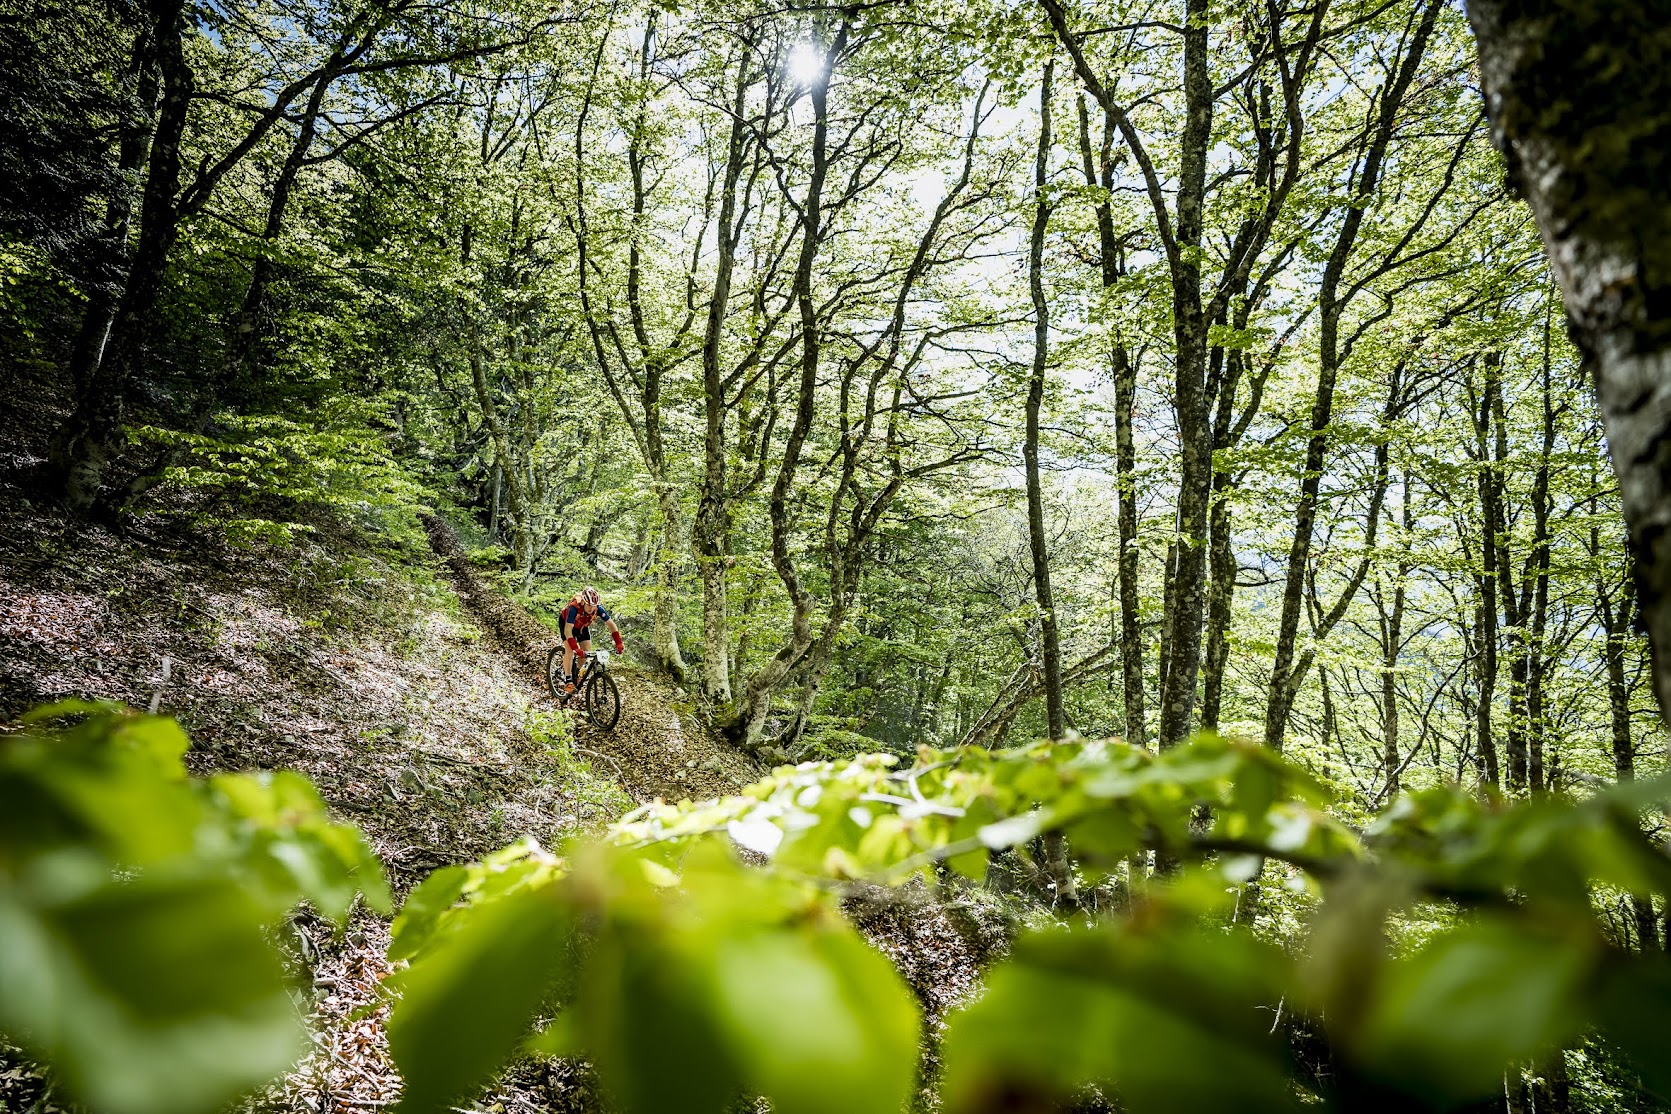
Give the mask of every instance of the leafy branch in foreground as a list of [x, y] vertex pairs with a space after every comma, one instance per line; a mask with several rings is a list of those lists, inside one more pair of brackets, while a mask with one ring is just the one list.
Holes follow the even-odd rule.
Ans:
[[189, 780], [181, 760], [189, 741], [174, 720], [75, 702], [39, 709], [25, 720], [24, 733], [0, 739], [0, 1031], [55, 1067], [67, 1089], [97, 1110], [125, 1114], [187, 1114], [218, 1109], [237, 1094], [286, 1070], [303, 1049], [301, 1022], [287, 992], [281, 958], [270, 941], [270, 928], [301, 900], [341, 923], [359, 895], [380, 912], [392, 904], [380, 865], [356, 828], [331, 823], [312, 784], [296, 773], [228, 774]]
[[[909, 770], [885, 756], [786, 768], [724, 801], [643, 808], [615, 827], [604, 845], [575, 845], [563, 859], [525, 842], [475, 865], [441, 870], [415, 891], [395, 924], [393, 957], [404, 961], [390, 1045], [407, 1078], [407, 1109], [437, 1110], [480, 1083], [519, 1048], [589, 1057], [626, 1109], [721, 1110], [739, 1094], [763, 1094], [781, 1111], [899, 1111], [916, 1081], [920, 1030], [908, 989], [841, 916], [841, 901], [859, 886], [983, 877], [988, 853], [1020, 848], [1050, 830], [1065, 832], [1092, 886], [1150, 850], [1186, 864], [1148, 884], [1119, 918], [1049, 925], [1026, 933], [944, 1032], [941, 1099], [949, 1112], [1046, 1109], [1090, 1085], [1117, 1095], [1129, 1110], [1284, 1109], [1319, 1100], [1341, 1109], [1396, 1102], [1403, 1109], [1449, 1108], [1500, 1089], [1504, 1071], [1597, 1033], [1633, 1062], [1647, 1088], [1671, 1091], [1653, 1036], [1671, 1017], [1671, 966], [1663, 956], [1623, 952], [1608, 940], [1591, 905], [1597, 893], [1671, 894], [1671, 861], [1640, 832], [1638, 813], [1665, 795], [1657, 782], [1623, 786], [1580, 802], [1546, 799], [1509, 807], [1443, 789], [1402, 796], [1360, 835], [1320, 811], [1327, 793], [1311, 777], [1266, 749], [1205, 737], [1159, 756], [1120, 744], [1045, 744], [1005, 751], [925, 751]], [[1307, 932], [1286, 952], [1232, 922], [1240, 882], [1256, 877], [1263, 859], [1285, 864], [1288, 885], [1321, 895]], [[1302, 1067], [1282, 1023], [1297, 1018], [1327, 1040], [1326, 1072]], [[555, 1015], [526, 1046], [522, 1034]]]

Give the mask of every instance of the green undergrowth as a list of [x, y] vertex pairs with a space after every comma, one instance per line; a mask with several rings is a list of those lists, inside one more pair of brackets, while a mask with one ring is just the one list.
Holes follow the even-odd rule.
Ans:
[[95, 704], [69, 703], [39, 710], [0, 749], [0, 987], [0, 1030], [52, 1065], [65, 1087], [97, 1109], [122, 1114], [210, 1109], [287, 1068], [305, 1042], [289, 993], [273, 929], [302, 901], [341, 924], [359, 900], [386, 914], [391, 900], [381, 866], [357, 829], [333, 822], [307, 779], [286, 772], [186, 777], [182, 760], [189, 740], [173, 721]]
[[[432, 877], [412, 895], [394, 928], [395, 952], [407, 963], [390, 1033], [415, 1109], [444, 1109], [519, 1048], [587, 1057], [628, 1110], [665, 1110], [678, 1087], [682, 1109], [721, 1111], [736, 1093], [767, 1094], [777, 1111], [897, 1111], [916, 1080], [923, 1021], [899, 976], [863, 946], [841, 913], [845, 901], [919, 881], [954, 896], [989, 879], [996, 856], [1025, 854], [1044, 833], [1064, 830], [1075, 849], [1081, 893], [1111, 881], [1123, 896], [1098, 917], [1033, 917], [972, 1002], [949, 1018], [939, 1048], [938, 1101], [950, 1112], [1046, 1109], [1095, 1087], [1127, 1110], [1449, 1109], [1488, 1097], [1511, 1075], [1546, 1072], [1550, 1057], [1571, 1055], [1574, 1074], [1624, 1062], [1643, 1088], [1664, 1095], [1671, 1083], [1656, 1052], [1671, 974], [1664, 957], [1622, 949], [1593, 914], [1598, 894], [1667, 892], [1671, 863], [1640, 831], [1638, 816], [1665, 795], [1666, 784], [1613, 788], [1590, 799], [1507, 804], [1446, 789], [1404, 795], [1359, 833], [1329, 816], [1327, 787], [1267, 750], [1208, 736], [1162, 755], [1107, 743], [925, 752], [909, 767], [888, 755], [787, 767], [723, 801], [637, 809], [598, 843], [569, 843], [559, 855], [527, 843]], [[1275, 905], [1288, 924], [1261, 916]]]
[[206, 434], [144, 426], [135, 431], [136, 442], [149, 447], [164, 467], [156, 477], [158, 497], [187, 513], [200, 528], [217, 532], [235, 546], [284, 545], [316, 532], [315, 521], [323, 516], [344, 525], [391, 559], [409, 560], [428, 549], [417, 515], [432, 495], [410, 468], [394, 456], [387, 433], [378, 428], [380, 409], [373, 401], [336, 399], [300, 420], [276, 415], [222, 415]]
[[[1671, 788], [1664, 781], [1614, 787], [1588, 798], [1509, 803], [1445, 789], [1404, 794], [1359, 832], [1329, 816], [1327, 786], [1266, 749], [1207, 736], [1161, 755], [1106, 742], [924, 751], [909, 765], [888, 754], [783, 767], [726, 800], [639, 807], [615, 825], [591, 824], [550, 845], [525, 836], [470, 863], [439, 867], [410, 892], [392, 926], [389, 1043], [405, 1082], [404, 1111], [449, 1110], [520, 1054], [586, 1059], [624, 1111], [730, 1111], [741, 1096], [764, 1096], [782, 1114], [896, 1114], [930, 1083], [933, 1107], [957, 1114], [1050, 1107], [1093, 1092], [1117, 1096], [1120, 1110], [1452, 1109], [1495, 1094], [1507, 1073], [1539, 1078], [1555, 1055], [1574, 1078], [1671, 1094], [1659, 1036], [1671, 1019], [1667, 957], [1621, 948], [1597, 914], [1600, 897], [1671, 894], [1671, 859], [1639, 827]], [[205, 1113], [287, 1065], [299, 1040], [271, 930], [301, 900], [338, 919], [361, 901], [387, 912], [388, 892], [365, 838], [328, 817], [319, 794], [295, 774], [182, 776], [186, 737], [170, 721], [91, 704], [42, 711], [0, 750], [0, 1030], [56, 1066], [69, 1090], [116, 1114]], [[1080, 891], [1118, 894], [1094, 917], [1062, 905], [1025, 916], [977, 990], [934, 1031], [902, 973], [854, 926], [854, 907], [888, 907], [924, 890], [966, 905], [1007, 857], [1029, 857], [1053, 830], [1073, 841]], [[541, 771], [605, 814], [622, 802], [559, 715], [529, 711], [523, 726]], [[1272, 903], [1286, 904], [1295, 924], [1248, 929]]]
[[530, 707], [523, 724], [532, 744], [544, 754], [549, 773], [562, 792], [574, 800], [581, 818], [583, 831], [600, 833], [634, 807], [634, 802], [620, 787], [606, 765], [600, 769], [594, 758], [580, 750], [574, 736], [572, 712], [546, 710]]

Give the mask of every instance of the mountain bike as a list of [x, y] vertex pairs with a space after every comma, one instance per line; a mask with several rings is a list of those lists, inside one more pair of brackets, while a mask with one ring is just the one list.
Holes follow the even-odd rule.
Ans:
[[546, 671], [549, 690], [561, 705], [566, 707], [576, 702], [594, 726], [603, 731], [612, 730], [618, 721], [621, 709], [621, 697], [616, 683], [609, 673], [609, 650], [577, 651], [575, 669], [575, 688], [572, 694], [565, 694], [562, 664], [562, 645], [549, 650]]

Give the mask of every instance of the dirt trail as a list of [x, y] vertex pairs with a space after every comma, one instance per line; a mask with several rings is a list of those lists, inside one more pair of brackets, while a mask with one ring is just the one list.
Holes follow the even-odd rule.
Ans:
[[[611, 732], [599, 732], [577, 715], [575, 731], [580, 747], [603, 757], [627, 792], [642, 803], [658, 797], [668, 801], [699, 800], [729, 794], [768, 771], [711, 731], [695, 712], [679, 710], [691, 700], [664, 676], [650, 669], [625, 664], [614, 672], [622, 693], [623, 707], [619, 723]], [[543, 687], [547, 655], [558, 643], [557, 634], [483, 580], [471, 564], [453, 528], [438, 516], [425, 516], [425, 526], [436, 553], [446, 562], [456, 589], [478, 621], [527, 674]]]
[[[542, 688], [425, 569], [390, 564], [370, 552], [363, 538], [321, 519], [289, 545], [237, 547], [183, 515], [147, 514], [119, 534], [74, 519], [43, 503], [5, 466], [5, 431], [0, 429], [0, 725], [41, 703], [68, 698], [112, 699], [174, 715], [190, 730], [192, 772], [292, 768], [310, 777], [337, 817], [360, 825], [400, 893], [441, 865], [475, 859], [526, 835], [552, 847], [573, 834], [597, 830], [636, 803], [616, 785], [615, 760], [580, 761], [537, 729], [550, 702]], [[298, 984], [306, 989], [312, 1052], [291, 1072], [238, 1108], [245, 1114], [359, 1114], [392, 1105], [400, 1086], [383, 1036], [379, 984], [386, 971], [387, 922], [362, 910], [343, 934], [304, 911], [274, 937], [291, 955]], [[510, 1114], [586, 1109], [589, 1081], [569, 1064], [523, 1064], [497, 1085], [487, 1104]], [[0, 1111], [58, 1112], [70, 1109], [21, 1052], [0, 1042]], [[678, 784], [669, 759], [664, 780]]]
[[[967, 900], [948, 902], [921, 883], [890, 891], [877, 890], [847, 903], [846, 912], [867, 940], [892, 961], [917, 998], [929, 1033], [938, 1033], [948, 1012], [976, 991], [983, 966], [1007, 948], [1006, 916], [993, 901], [973, 892]], [[694, 713], [681, 713], [678, 706], [688, 699], [660, 674], [642, 668], [617, 671], [623, 697], [622, 719], [613, 732], [597, 732], [576, 716], [580, 746], [607, 758], [627, 792], [642, 802], [656, 795], [668, 800], [721, 796], [770, 772], [708, 729]], [[559, 642], [555, 633], [478, 576], [449, 524], [437, 517], [424, 519], [433, 547], [449, 567], [455, 587], [478, 622], [501, 644], [498, 648], [543, 685], [547, 653]], [[552, 1110], [594, 1111], [589, 1076], [557, 1061], [514, 1067], [497, 1094], [520, 1096], [535, 1090], [520, 1075], [537, 1071], [567, 1073], [543, 1078], [543, 1089]], [[935, 1052], [924, 1068], [933, 1071]]]
[[[544, 689], [544, 662], [557, 636], [478, 575], [445, 522], [429, 520], [430, 537], [464, 606], [460, 615], [442, 587], [383, 564], [326, 524], [289, 548], [238, 550], [178, 518], [150, 516], [122, 537], [39, 505], [0, 467], [0, 722], [40, 702], [74, 696], [152, 702], [190, 727], [193, 771], [291, 767], [310, 776], [338, 816], [361, 824], [401, 892], [439, 865], [476, 858], [525, 834], [552, 847], [573, 833], [595, 830], [635, 802], [724, 796], [765, 770], [705, 727], [675, 684], [651, 669], [626, 665], [615, 674], [623, 691], [623, 719], [611, 733], [575, 725], [582, 764], [539, 737], [536, 720], [556, 707]], [[239, 1106], [241, 1114], [352, 1114], [393, 1105], [401, 1086], [387, 1050], [379, 985], [386, 971], [387, 922], [361, 911], [344, 934], [303, 912], [281, 934], [306, 988], [312, 1051], [293, 1071]], [[921, 891], [851, 913], [872, 942], [899, 964], [933, 1024], [973, 985], [978, 962], [965, 929]], [[589, 1072], [570, 1062], [528, 1060], [514, 1064], [473, 1108], [516, 1114], [601, 1110]], [[0, 1044], [0, 1110], [64, 1111], [47, 1081], [16, 1050]]]

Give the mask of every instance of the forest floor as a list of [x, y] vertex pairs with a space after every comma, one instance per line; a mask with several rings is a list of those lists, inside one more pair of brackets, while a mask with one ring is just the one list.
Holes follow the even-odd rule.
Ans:
[[[72, 697], [113, 700], [175, 716], [190, 732], [192, 771], [293, 768], [311, 777], [336, 816], [359, 824], [384, 862], [398, 897], [438, 865], [472, 860], [527, 835], [550, 847], [573, 834], [599, 830], [640, 802], [721, 796], [761, 775], [761, 767], [707, 729], [683, 692], [663, 675], [627, 663], [616, 672], [624, 696], [621, 722], [607, 734], [560, 712], [543, 687], [544, 662], [555, 633], [500, 593], [473, 567], [450, 527], [436, 517], [426, 523], [435, 556], [379, 550], [365, 538], [322, 519], [286, 544], [233, 545], [187, 502], [130, 521], [120, 533], [67, 516], [28, 486], [39, 451], [16, 431], [52, 427], [0, 414], [0, 705], [0, 725], [39, 704]], [[362, 911], [343, 932], [304, 912], [289, 922], [300, 1009], [307, 1013], [315, 1049], [289, 1076], [243, 1106], [263, 1114], [347, 1114], [392, 1106], [400, 1087], [382, 1032], [379, 983], [387, 971], [388, 922]], [[933, 1022], [974, 987], [987, 941], [920, 894], [854, 911], [868, 937], [900, 966]], [[473, 1108], [501, 1113], [600, 1109], [586, 1070], [556, 1061], [518, 1063]], [[0, 1043], [0, 1111], [55, 1111], [50, 1083]]]

